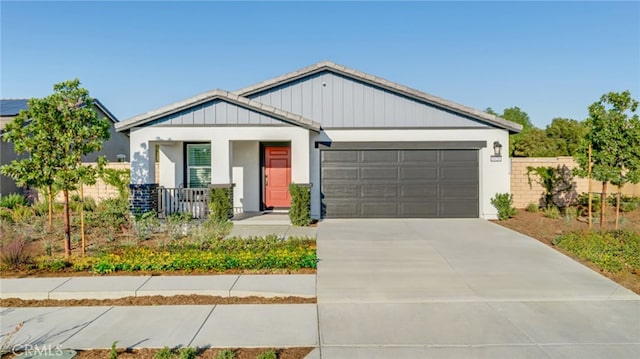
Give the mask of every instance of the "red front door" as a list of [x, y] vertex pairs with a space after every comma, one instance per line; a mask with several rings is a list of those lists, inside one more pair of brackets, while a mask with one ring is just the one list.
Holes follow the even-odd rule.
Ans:
[[289, 185], [291, 181], [291, 156], [289, 147], [265, 147], [265, 207], [290, 207], [290, 202]]

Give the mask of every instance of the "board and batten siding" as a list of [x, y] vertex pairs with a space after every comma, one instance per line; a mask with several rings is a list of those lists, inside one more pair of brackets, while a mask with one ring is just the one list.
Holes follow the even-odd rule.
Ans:
[[166, 116], [153, 121], [149, 125], [158, 126], [197, 126], [220, 125], [283, 125], [282, 121], [274, 119], [270, 117], [221, 100], [215, 100], [186, 109], [177, 113]]
[[470, 128], [489, 128], [487, 124], [410, 98], [399, 95], [379, 87], [330, 72], [324, 71], [247, 97], [253, 100], [320, 122], [323, 128]]

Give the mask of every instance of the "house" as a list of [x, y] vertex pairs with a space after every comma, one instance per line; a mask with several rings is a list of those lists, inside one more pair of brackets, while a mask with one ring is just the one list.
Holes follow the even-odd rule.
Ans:
[[[108, 161], [113, 162], [129, 161], [129, 139], [127, 134], [116, 131], [113, 125], [118, 122], [117, 118], [98, 100], [94, 99], [95, 110], [100, 118], [106, 118], [110, 121], [112, 125], [110, 129], [110, 139], [104, 142], [102, 150], [91, 154], [83, 158], [83, 162], [95, 162], [99, 156], [105, 156]], [[5, 126], [17, 116], [21, 110], [27, 110], [27, 99], [0, 99], [0, 165], [4, 165], [9, 163], [16, 158], [12, 143], [4, 141], [3, 137]], [[0, 196], [19, 192], [20, 189], [12, 178], [6, 176], [0, 175]]]
[[[288, 185], [292, 182], [311, 185], [311, 209], [313, 218], [370, 217], [495, 218], [498, 212], [489, 201], [497, 193], [510, 192], [510, 162], [506, 151], [500, 153], [501, 146], [508, 146], [510, 133], [520, 132], [521, 126], [498, 117], [365, 73], [330, 62], [319, 63], [233, 92], [215, 90], [139, 115], [117, 124], [116, 130], [130, 134], [131, 148], [132, 210], [145, 211], [157, 209], [157, 188], [203, 188], [210, 185], [232, 185], [235, 212], [254, 212], [290, 207]], [[159, 158], [159, 183], [155, 183], [156, 145]]]

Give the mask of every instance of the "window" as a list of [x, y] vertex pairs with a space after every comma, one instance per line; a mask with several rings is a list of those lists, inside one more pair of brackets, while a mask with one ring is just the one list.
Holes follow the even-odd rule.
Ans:
[[208, 186], [211, 182], [211, 144], [187, 144], [187, 183], [189, 188], [203, 188]]

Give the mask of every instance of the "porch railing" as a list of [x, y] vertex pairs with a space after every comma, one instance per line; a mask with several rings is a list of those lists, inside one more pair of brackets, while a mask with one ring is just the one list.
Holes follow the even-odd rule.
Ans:
[[193, 219], [204, 219], [208, 217], [209, 211], [210, 192], [209, 188], [167, 188], [160, 186], [158, 189], [158, 214], [160, 218], [165, 218], [171, 214], [190, 213]]

